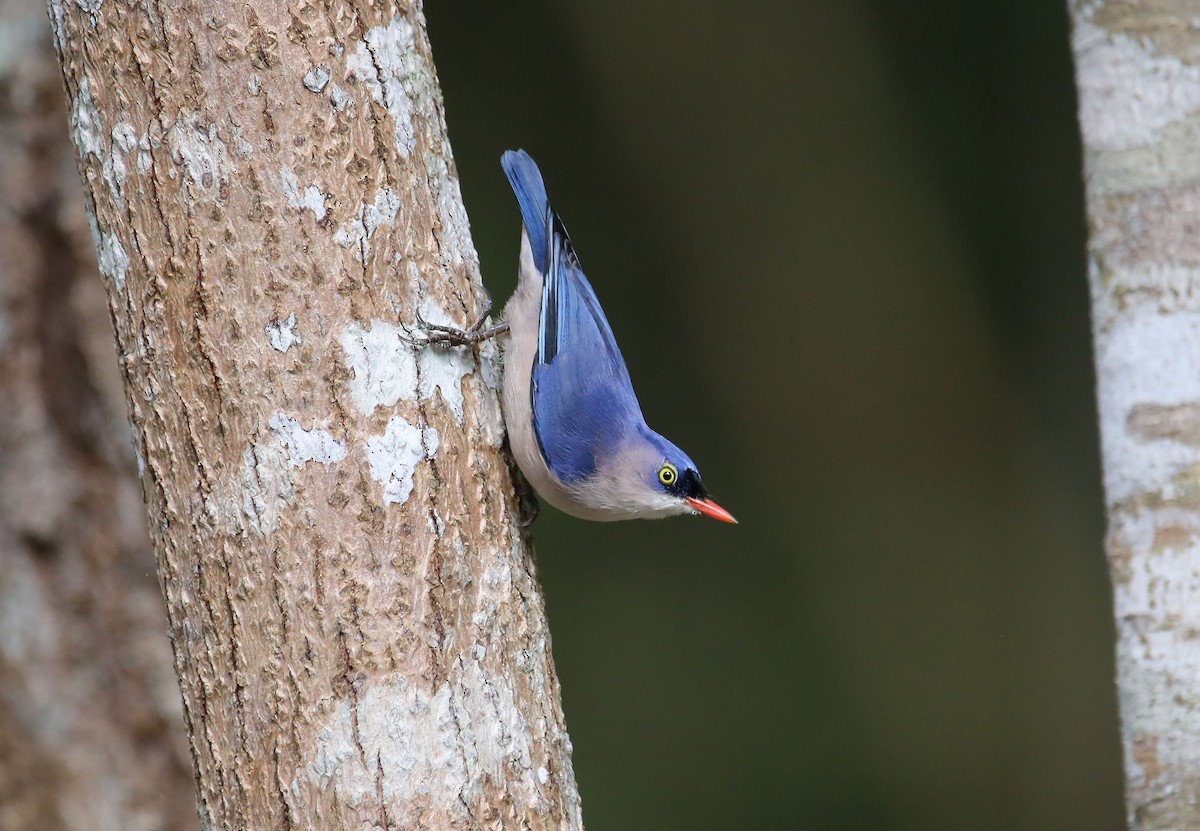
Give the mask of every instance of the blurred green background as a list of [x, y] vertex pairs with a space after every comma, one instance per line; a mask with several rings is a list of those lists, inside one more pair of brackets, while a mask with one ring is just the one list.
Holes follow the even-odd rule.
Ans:
[[1085, 275], [1082, 187], [1065, 3], [1025, 0], [991, 4], [938, 0], [725, 3], [670, 0], [636, 3], [442, 0], [426, 7], [458, 167], [487, 286], [502, 305], [515, 282], [519, 214], [497, 162], [503, 149], [522, 146], [535, 156], [620, 341], [649, 421], [696, 458], [714, 495], [742, 520], [736, 528], [703, 519], [588, 525], [545, 508], [534, 530], [588, 830], [695, 829], [1120, 829], [1121, 781]]

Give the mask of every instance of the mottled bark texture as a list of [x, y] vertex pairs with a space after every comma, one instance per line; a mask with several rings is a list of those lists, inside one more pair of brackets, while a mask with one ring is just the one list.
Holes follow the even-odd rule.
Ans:
[[452, 161], [420, 5], [264, 2], [52, 2], [50, 14], [70, 102], [70, 118], [116, 333], [197, 776], [202, 825], [223, 829], [580, 828], [580, 815], [540, 592], [516, 516], [496, 392], [495, 348], [443, 350], [416, 346], [417, 319], [465, 325], [481, 310], [478, 270]]
[[1129, 824], [1134, 829], [1200, 829], [1200, 308], [1200, 38], [1194, 0], [1156, 0], [1152, 2], [1073, 0], [1071, 8], [1087, 185], [1090, 266], [1100, 421], [1108, 518], [1107, 550], [1114, 592], [1119, 696]]
[[99, 279], [67, 130], [59, 69], [51, 44], [45, 4], [39, 0], [0, 1], [0, 375], [0, 831], [74, 829], [117, 831], [196, 827], [193, 778], [180, 723], [180, 706], [142, 503], [104, 291]]

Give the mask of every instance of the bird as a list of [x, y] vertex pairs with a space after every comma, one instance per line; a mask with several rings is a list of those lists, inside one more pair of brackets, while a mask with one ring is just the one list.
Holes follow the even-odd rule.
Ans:
[[508, 340], [503, 353], [502, 407], [514, 460], [525, 478], [541, 498], [568, 515], [587, 520], [608, 521], [692, 514], [736, 524], [736, 518], [713, 500], [705, 488], [695, 463], [676, 445], [648, 427], [611, 328], [561, 220], [549, 202], [541, 171], [525, 150], [507, 150], [500, 162], [516, 197], [523, 222], [520, 244], [518, 286], [502, 313], [502, 323], [486, 328], [487, 312], [467, 331], [425, 323], [432, 339], [451, 344], [475, 343], [507, 332]]

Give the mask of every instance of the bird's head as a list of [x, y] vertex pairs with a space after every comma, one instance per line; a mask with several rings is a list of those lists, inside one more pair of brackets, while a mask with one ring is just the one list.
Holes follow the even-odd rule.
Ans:
[[662, 458], [648, 470], [651, 488], [669, 499], [675, 500], [681, 512], [698, 513], [724, 522], [736, 524], [736, 519], [709, 496], [694, 462], [675, 445], [658, 435]]
[[708, 495], [695, 464], [682, 450], [660, 435], [644, 427], [634, 436], [629, 438], [612, 458], [611, 463], [601, 467], [596, 478], [590, 482], [588, 500], [593, 504], [603, 504], [607, 510], [624, 518], [655, 518], [683, 514], [701, 514], [724, 522], [736, 524], [736, 519]]

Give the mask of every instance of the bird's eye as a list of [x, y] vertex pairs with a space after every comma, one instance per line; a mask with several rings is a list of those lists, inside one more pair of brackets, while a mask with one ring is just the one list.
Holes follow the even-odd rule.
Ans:
[[678, 469], [672, 464], [666, 461], [658, 471], [658, 478], [661, 484], [668, 487], [674, 485], [678, 479]]

